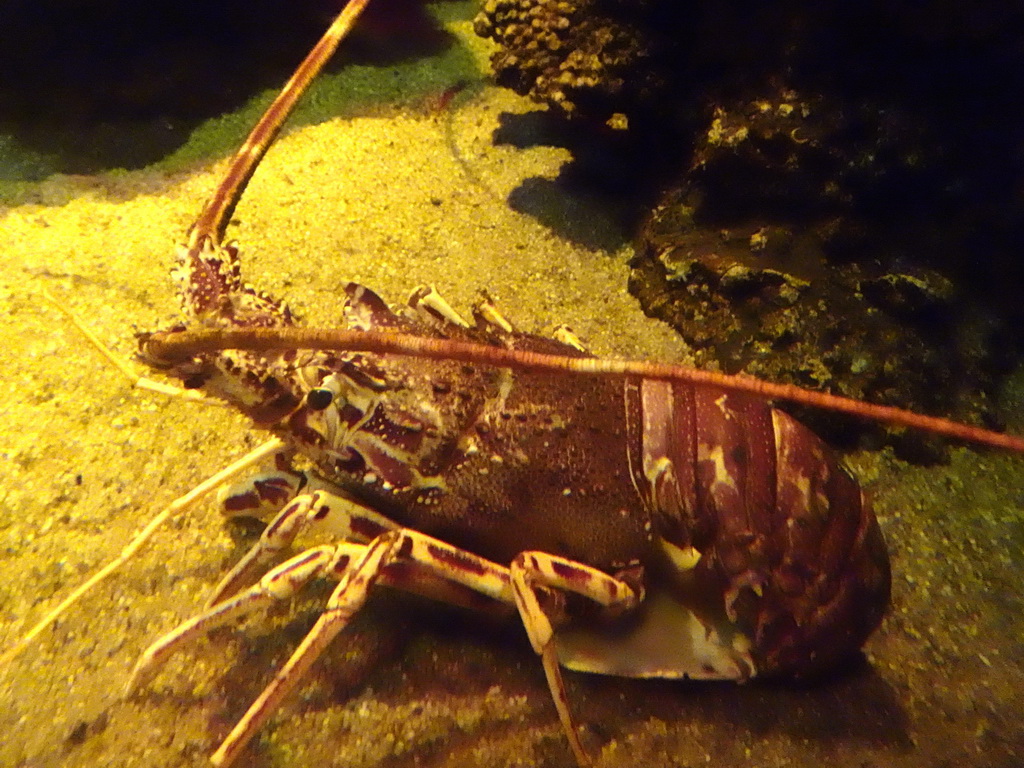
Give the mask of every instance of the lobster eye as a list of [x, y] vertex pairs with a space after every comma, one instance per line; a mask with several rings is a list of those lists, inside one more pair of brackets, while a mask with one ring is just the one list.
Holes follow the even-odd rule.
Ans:
[[330, 389], [320, 387], [309, 390], [306, 398], [308, 407], [312, 410], [317, 411], [321, 411], [327, 408], [333, 402], [334, 394]]

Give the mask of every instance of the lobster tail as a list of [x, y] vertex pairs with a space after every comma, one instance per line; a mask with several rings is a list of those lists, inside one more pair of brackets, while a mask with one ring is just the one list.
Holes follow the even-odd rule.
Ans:
[[777, 534], [780, 558], [773, 564], [762, 599], [744, 619], [755, 625], [754, 651], [763, 672], [803, 676], [831, 667], [858, 650], [880, 623], [890, 600], [890, 564], [882, 533], [866, 497], [828, 447], [808, 429], [777, 409], [773, 418], [778, 465], [776, 510], [786, 524]]
[[707, 387], [690, 387], [643, 379], [639, 388], [643, 420], [640, 452], [643, 461], [634, 464], [634, 479], [644, 488], [658, 534], [676, 550], [692, 553], [696, 561], [685, 584], [699, 593], [706, 626], [722, 635], [738, 632], [749, 640], [749, 653], [759, 675], [807, 676], [858, 650], [879, 623], [889, 603], [890, 577], [888, 557], [879, 526], [858, 485], [821, 440], [786, 414], [753, 397]]

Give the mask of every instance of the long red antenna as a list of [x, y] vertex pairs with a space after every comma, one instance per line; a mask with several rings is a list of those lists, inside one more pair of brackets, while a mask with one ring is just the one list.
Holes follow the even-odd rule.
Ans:
[[207, 203], [191, 229], [188, 246], [190, 251], [201, 249], [204, 242], [209, 240], [215, 247], [221, 244], [227, 225], [248, 182], [298, 100], [334, 53], [342, 39], [348, 34], [369, 0], [350, 0], [309, 53], [259, 120], [235, 155], [228, 170], [213, 196]]
[[874, 404], [786, 384], [773, 383], [742, 375], [731, 375], [665, 363], [565, 356], [510, 349], [475, 343], [386, 332], [287, 327], [283, 328], [212, 329], [155, 333], [143, 340], [143, 352], [152, 359], [172, 363], [203, 353], [232, 349], [263, 351], [275, 349], [322, 349], [392, 354], [544, 372], [569, 372], [582, 375], [629, 376], [678, 381], [755, 394], [770, 399], [802, 404], [848, 414], [869, 420], [917, 429], [943, 436], [1024, 454], [1024, 439], [942, 418], [919, 414], [895, 407]]

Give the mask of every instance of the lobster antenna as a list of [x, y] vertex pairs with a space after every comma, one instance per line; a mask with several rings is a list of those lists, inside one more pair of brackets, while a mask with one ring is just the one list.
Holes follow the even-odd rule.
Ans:
[[299, 66], [257, 123], [235, 155], [228, 170], [213, 196], [206, 204], [190, 231], [188, 247], [190, 252], [197, 252], [207, 240], [216, 247], [221, 244], [228, 223], [252, 175], [299, 99], [333, 54], [370, 0], [350, 0]]
[[64, 305], [44, 289], [40, 292], [43, 298], [66, 317], [69, 321], [101, 355], [124, 376], [132, 387], [156, 392], [163, 395], [191, 400], [211, 405], [224, 406], [227, 404], [222, 400], [204, 395], [198, 390], [179, 387], [145, 377], [136, 372], [131, 366], [108, 349], [92, 330]]
[[124, 547], [119, 555], [96, 572], [33, 625], [18, 641], [0, 655], [0, 670], [4, 669], [32, 643], [34, 639], [64, 614], [85, 595], [110, 576], [129, 560], [150, 540], [161, 525], [170, 518], [194, 506], [214, 490], [268, 457], [282, 450], [285, 443], [275, 436], [241, 458], [202, 482], [186, 494], [176, 499], [150, 520], [144, 528]]
[[745, 375], [731, 375], [665, 363], [545, 354], [448, 339], [426, 338], [401, 333], [291, 327], [276, 328], [240, 328], [192, 330], [156, 333], [142, 339], [142, 351], [153, 359], [172, 364], [201, 353], [233, 349], [260, 351], [283, 349], [318, 349], [400, 355], [541, 372], [570, 372], [578, 374], [645, 378], [686, 382], [753, 394], [769, 399], [791, 402], [848, 414], [861, 418], [920, 430], [950, 438], [1024, 454], [1024, 438], [1014, 436], [946, 419], [802, 388], [795, 385], [769, 382]]

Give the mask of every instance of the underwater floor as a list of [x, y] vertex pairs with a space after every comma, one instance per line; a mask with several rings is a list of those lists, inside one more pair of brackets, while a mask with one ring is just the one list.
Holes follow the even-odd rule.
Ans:
[[[485, 82], [487, 46], [471, 35], [471, 2], [442, 6], [454, 48], [411, 67], [357, 67], [331, 75], [255, 175], [228, 235], [240, 241], [247, 280], [288, 302], [310, 325], [339, 322], [341, 285], [355, 279], [399, 303], [416, 284], [433, 283], [455, 308], [465, 310], [483, 287], [520, 329], [541, 331], [566, 322], [599, 354], [679, 360], [687, 353], [666, 327], [643, 316], [625, 290], [629, 239], [588, 203], [566, 197], [552, 182], [569, 156], [564, 149], [494, 143], [495, 131], [535, 105]], [[132, 358], [135, 332], [167, 326], [178, 311], [169, 274], [173, 249], [218, 181], [227, 157], [270, 94], [264, 94], [241, 111], [196, 129], [192, 159], [169, 160], [145, 170], [56, 177], [6, 186], [0, 216], [0, 306], [7, 340], [0, 349], [0, 648], [6, 648], [85, 577], [118, 554], [136, 530], [161, 507], [264, 439], [230, 411], [132, 390], [43, 296], [45, 290], [85, 322], [119, 357]], [[893, 559], [893, 611], [867, 646], [864, 665], [815, 686], [687, 684], [567, 675], [572, 706], [599, 766], [917, 767], [959, 765], [1009, 768], [1024, 761], [1024, 611], [1024, 459], [955, 448], [948, 466], [910, 467], [883, 453], [854, 455], [849, 460], [872, 495]], [[0, 673], [0, 765], [45, 768], [60, 766], [201, 766], [315, 619], [324, 588], [242, 629], [221, 631], [175, 659], [138, 695], [124, 701], [120, 688], [144, 647], [200, 607], [205, 594], [254, 539], [255, 532], [224, 523], [211, 503], [169, 523], [138, 558], [85, 599]], [[381, 596], [345, 633], [245, 754], [248, 766], [450, 766], [481, 768], [573, 765], [539, 666], [523, 634], [398, 596]], [[1007, 412], [1023, 412], [1020, 378], [1007, 394]], [[514, 190], [523, 207], [547, 212], [536, 217], [511, 210], [507, 200]], [[359, 103], [330, 116], [333, 92]], [[387, 93], [389, 102], [357, 99], [353, 93]]]

